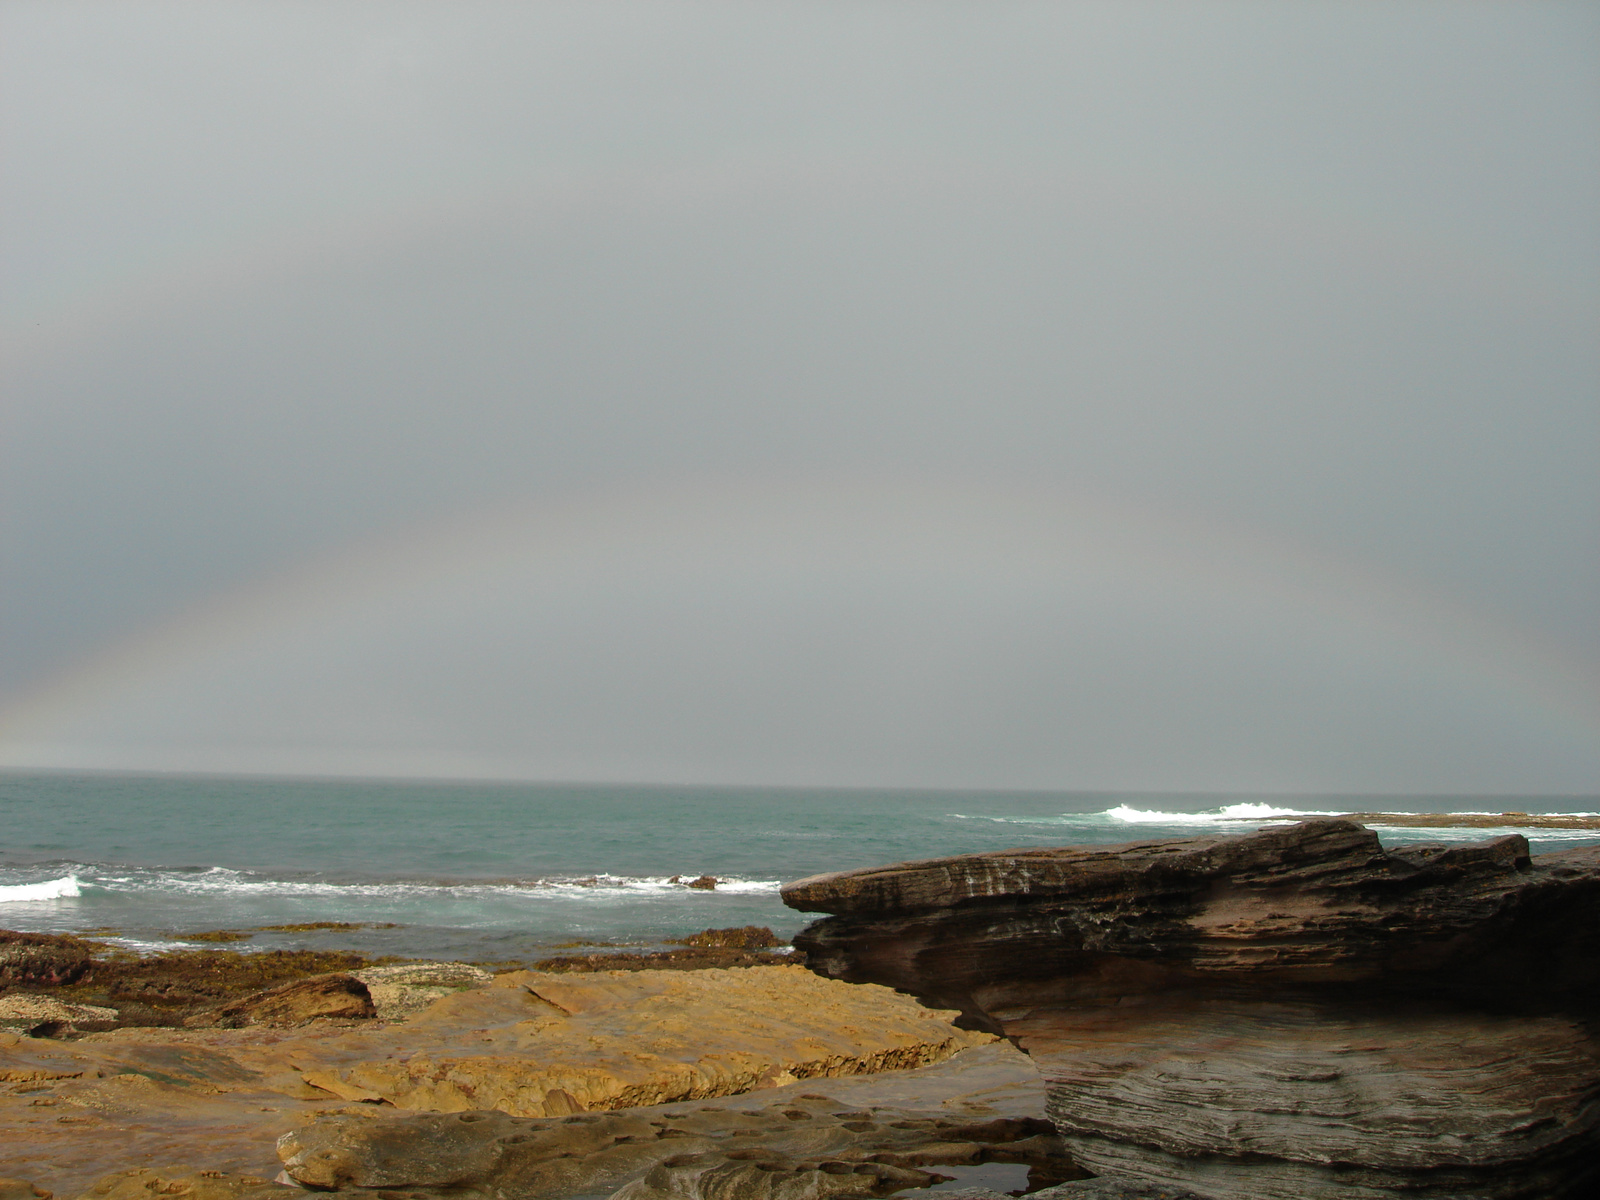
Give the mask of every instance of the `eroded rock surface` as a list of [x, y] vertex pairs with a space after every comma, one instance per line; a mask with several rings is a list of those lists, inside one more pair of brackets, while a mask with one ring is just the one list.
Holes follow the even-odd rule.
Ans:
[[77, 1200], [304, 1200], [304, 1191], [253, 1176], [210, 1170], [187, 1173], [178, 1173], [146, 1168], [134, 1168], [109, 1174], [80, 1195]]
[[275, 1175], [274, 1140], [330, 1108], [457, 1112], [499, 1109], [524, 1117], [562, 1116], [656, 1101], [704, 1099], [782, 1085], [800, 1078], [845, 1077], [942, 1061], [965, 1047], [992, 1041], [886, 989], [849, 987], [789, 966], [750, 969], [569, 974], [523, 972], [495, 977], [490, 985], [449, 992], [407, 1019], [320, 1020], [294, 1029], [261, 1024], [235, 1028], [123, 1028], [62, 1041], [0, 1033], [0, 1171], [38, 1181], [64, 1196], [117, 1168], [148, 1165], [189, 1175], [208, 1169], [247, 1175]]
[[377, 1016], [386, 1020], [403, 1019], [423, 1011], [434, 1001], [457, 992], [492, 983], [492, 973], [475, 965], [456, 962], [426, 962], [363, 969], [350, 974], [367, 986]]
[[51, 997], [26, 994], [0, 995], [0, 1029], [29, 1033], [35, 1036], [46, 1036], [70, 1032], [90, 1032], [113, 1028], [118, 1022], [118, 1010], [104, 1007], [66, 1003]]
[[1530, 857], [1523, 837], [1385, 851], [1370, 830], [1347, 820], [1315, 820], [1250, 835], [981, 854], [815, 877], [784, 888], [791, 907], [834, 913], [795, 939], [812, 969], [834, 978], [887, 984], [1009, 1037], [1038, 1060], [1050, 1093], [1049, 1113], [1077, 1158], [1094, 1172], [1248, 1200], [1409, 1196], [1523, 1198], [1588, 1195], [1600, 1146], [1600, 1049], [1590, 1032], [1600, 988], [1600, 847]]
[[240, 1028], [256, 1025], [294, 1027], [318, 1019], [371, 1019], [377, 1014], [367, 985], [350, 974], [330, 974], [294, 981], [259, 992], [186, 1019], [185, 1026], [196, 1028]]
[[669, 1113], [650, 1109], [539, 1120], [486, 1112], [417, 1116], [333, 1114], [281, 1138], [278, 1149], [289, 1177], [306, 1186], [322, 1189], [402, 1189], [454, 1194], [467, 1190], [507, 1200], [535, 1200], [616, 1190], [616, 1200], [717, 1200], [723, 1196], [749, 1200], [820, 1200], [833, 1195], [878, 1196], [947, 1179], [938, 1168], [997, 1161], [1028, 1165], [1044, 1183], [1080, 1175], [1046, 1121], [1023, 1118], [964, 1121], [888, 1108], [851, 1110], [823, 1094], [804, 1094], [755, 1111], [713, 1106]]

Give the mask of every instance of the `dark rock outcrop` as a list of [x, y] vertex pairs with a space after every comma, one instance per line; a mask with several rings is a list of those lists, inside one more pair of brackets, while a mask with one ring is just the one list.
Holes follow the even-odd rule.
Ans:
[[1349, 820], [1312, 820], [1251, 835], [982, 854], [813, 877], [783, 889], [791, 907], [834, 914], [795, 938], [811, 969], [833, 978], [890, 985], [1011, 1039], [1038, 1060], [1050, 1092], [1050, 1115], [1078, 1160], [1095, 1172], [1249, 1200], [1467, 1195], [1512, 1200], [1586, 1194], [1600, 1148], [1600, 1045], [1590, 1033], [1600, 995], [1600, 846], [1530, 858], [1522, 836], [1385, 851], [1372, 832]]
[[184, 1024], [191, 1027], [241, 1028], [254, 1025], [297, 1026], [317, 1018], [366, 1019], [377, 1016], [368, 986], [353, 975], [329, 974], [295, 981], [250, 995], [187, 1019]]

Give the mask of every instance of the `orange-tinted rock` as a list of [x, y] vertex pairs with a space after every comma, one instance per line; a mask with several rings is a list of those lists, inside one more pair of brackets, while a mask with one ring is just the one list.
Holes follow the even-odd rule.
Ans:
[[582, 1116], [630, 1104], [731, 1096], [807, 1078], [857, 1076], [933, 1063], [993, 1039], [951, 1027], [950, 1020], [890, 991], [829, 982], [793, 966], [754, 969], [560, 974], [520, 972], [446, 995], [405, 1020], [319, 1021], [293, 1028], [257, 1024], [236, 1028], [123, 1028], [60, 1041], [0, 1033], [0, 1168], [70, 1197], [108, 1172], [134, 1164], [159, 1164], [172, 1179], [208, 1169], [269, 1178], [279, 1170], [272, 1149], [276, 1137], [329, 1109], [387, 1113], [503, 1109], [530, 1118]]
[[80, 1196], [77, 1200], [299, 1200], [305, 1195], [300, 1189], [271, 1182], [259, 1177], [216, 1171], [202, 1171], [189, 1173], [157, 1171], [147, 1167], [114, 1172], [98, 1181]]
[[185, 1025], [191, 1027], [239, 1028], [256, 1025], [294, 1027], [319, 1018], [350, 1019], [369, 1019], [377, 1015], [367, 984], [351, 975], [332, 974], [298, 980], [247, 996], [186, 1020]]

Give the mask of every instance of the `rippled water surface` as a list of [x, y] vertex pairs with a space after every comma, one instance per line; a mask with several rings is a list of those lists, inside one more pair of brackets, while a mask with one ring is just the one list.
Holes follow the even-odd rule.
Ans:
[[[309, 946], [431, 957], [527, 958], [577, 943], [653, 944], [711, 926], [765, 924], [788, 936], [809, 919], [781, 905], [779, 883], [818, 872], [1007, 847], [1109, 843], [1211, 832], [1248, 832], [1288, 812], [1588, 812], [1600, 808], [1597, 797], [1251, 797], [949, 791], [869, 791], [34, 775], [0, 775], [0, 928], [95, 932], [136, 948], [182, 945], [184, 935], [217, 930], [252, 931], [238, 948]], [[1387, 843], [1483, 839], [1504, 830], [1379, 829]], [[1535, 851], [1600, 840], [1596, 832], [1527, 829]], [[264, 925], [355, 924], [359, 929], [263, 930]], [[684, 886], [704, 873], [720, 880], [713, 891]]]

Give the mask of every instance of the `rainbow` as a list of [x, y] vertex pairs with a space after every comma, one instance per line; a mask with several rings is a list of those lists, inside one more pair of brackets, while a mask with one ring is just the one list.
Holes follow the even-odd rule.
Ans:
[[[584, 570], [658, 578], [685, 561], [719, 564], [725, 575], [775, 549], [815, 568], [966, 574], [997, 569], [1049, 591], [1076, 571], [1160, 580], [1180, 592], [1300, 615], [1340, 646], [1393, 645], [1415, 653], [1462, 692], [1543, 729], [1560, 742], [1592, 747], [1600, 730], [1600, 700], [1559, 647], [1359, 562], [1249, 528], [1136, 505], [1068, 487], [993, 480], [873, 479], [816, 474], [779, 478], [660, 479], [487, 506], [471, 513], [372, 537], [195, 607], [40, 684], [0, 710], [0, 764], [70, 766], [38, 748], [88, 710], [249, 644], [286, 640], [446, 581], [468, 597], [510, 571], [560, 581]], [[1567, 309], [1579, 303], [1560, 281], [1519, 260], [1423, 230], [1290, 198], [1245, 194], [1193, 180], [1088, 177], [970, 162], [769, 162], [575, 172], [556, 179], [479, 181], [462, 190], [215, 244], [177, 248], [154, 268], [102, 279], [67, 296], [30, 298], [10, 324], [8, 358], [60, 355], [112, 326], [207, 296], [243, 291], [319, 263], [363, 260], [507, 213], [555, 222], [603, 203], [649, 209], [726, 204], [730, 198], [802, 189], [828, 203], [844, 203], [864, 188], [997, 187], [1035, 196], [1126, 197], [1188, 213], [1251, 211], [1261, 218], [1364, 245], [1381, 244], [1409, 256], [1418, 269], [1515, 289], [1538, 305]]]

